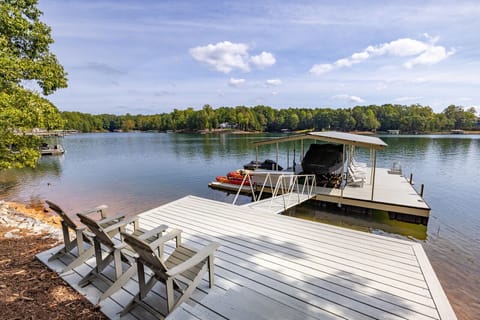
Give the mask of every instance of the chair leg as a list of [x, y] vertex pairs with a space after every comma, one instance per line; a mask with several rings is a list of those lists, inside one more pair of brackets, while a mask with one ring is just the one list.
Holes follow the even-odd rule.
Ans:
[[87, 249], [79, 256], [61, 271], [61, 273], [64, 273], [69, 271], [79, 266], [84, 262], [94, 255], [94, 247], [92, 246]]
[[134, 264], [128, 268], [124, 273], [119, 276], [121, 277], [117, 277], [115, 282], [101, 295], [98, 302], [99, 302], [110, 296], [118, 290], [124, 285], [128, 282], [136, 270], [136, 265]]
[[212, 254], [208, 257], [208, 261], [209, 279], [209, 288], [212, 288], [214, 285], [214, 255]]
[[[77, 238], [73, 240], [70, 240], [70, 236], [68, 228], [62, 221], [62, 230], [64, 242], [64, 246], [60, 249], [47, 260], [50, 261], [59, 258], [68, 253], [78, 245], [78, 243]], [[79, 247], [79, 254], [81, 254], [80, 249]]]
[[[125, 307], [120, 313], [120, 317], [125, 315], [133, 308], [136, 303], [141, 304], [143, 304], [142, 299], [142, 294], [140, 291]], [[145, 292], [143, 292], [143, 296], [144, 298], [147, 294], [155, 284], [157, 280], [153, 275], [145, 285], [144, 288]], [[137, 264], [140, 265], [142, 264]]]
[[[168, 303], [168, 313], [172, 312], [172, 311], [188, 299], [189, 299], [191, 295], [194, 291], [203, 277], [203, 275], [207, 272], [208, 264], [209, 263], [205, 263], [196, 276], [176, 302], [170, 306], [170, 303]], [[173, 303], [173, 298], [172, 301]]]
[[87, 285], [89, 283], [108, 266], [110, 262], [114, 259], [113, 254], [113, 252], [111, 252], [104, 258], [102, 258], [102, 254], [101, 247], [100, 243], [96, 240], [94, 240], [94, 244], [96, 260], [96, 267], [91, 270], [83, 279], [79, 281], [78, 285], [82, 287]]
[[167, 312], [169, 313], [173, 310], [174, 306], [174, 293], [173, 282], [173, 278], [168, 278], [166, 282], [166, 289], [167, 307]]

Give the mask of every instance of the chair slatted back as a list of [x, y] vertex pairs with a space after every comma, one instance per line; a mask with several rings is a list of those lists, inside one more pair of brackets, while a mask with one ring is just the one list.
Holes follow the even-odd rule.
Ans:
[[52, 202], [48, 200], [44, 201], [46, 202], [50, 209], [54, 211], [55, 213], [59, 215], [68, 227], [74, 230], [78, 227], [77, 226], [76, 224], [59, 206]]
[[115, 245], [110, 235], [103, 231], [103, 229], [98, 223], [98, 222], [90, 218], [83, 214], [78, 213], [77, 215], [80, 219], [81, 222], [89, 228], [91, 232], [93, 232], [100, 242], [107, 246], [114, 247]]

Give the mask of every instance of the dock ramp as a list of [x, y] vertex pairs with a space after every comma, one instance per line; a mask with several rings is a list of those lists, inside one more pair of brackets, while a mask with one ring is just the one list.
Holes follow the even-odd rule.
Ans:
[[275, 197], [265, 199], [257, 201], [243, 205], [243, 206], [262, 210], [271, 212], [277, 214], [281, 213], [295, 206], [315, 197], [315, 194], [303, 194], [296, 192], [291, 192], [286, 194], [278, 195]]
[[[243, 206], [279, 214], [297, 205], [315, 197], [316, 181], [316, 176], [313, 174], [303, 174], [299, 175], [291, 173], [271, 172], [253, 172], [247, 172], [244, 177], [242, 185], [248, 181], [250, 186], [256, 186], [257, 190], [260, 183], [260, 193], [256, 194], [252, 189], [253, 202], [243, 205]], [[270, 198], [262, 199], [262, 196], [266, 188], [270, 190], [272, 195]], [[240, 192], [238, 192], [233, 202], [235, 204]]]

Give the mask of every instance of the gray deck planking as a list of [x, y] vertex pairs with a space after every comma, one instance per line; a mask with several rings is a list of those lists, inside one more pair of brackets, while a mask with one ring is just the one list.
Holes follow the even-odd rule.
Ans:
[[[205, 278], [190, 300], [171, 314], [168, 319], [243, 319], [248, 316], [260, 319], [263, 309], [265, 320], [276, 315], [266, 306], [277, 305], [287, 319], [305, 318], [325, 319], [456, 319], [452, 309], [420, 244], [413, 242], [379, 236], [284, 216], [269, 214], [265, 211], [189, 196], [140, 214], [140, 224], [147, 229], [162, 224], [183, 230], [183, 242], [193, 247], [200, 247], [211, 241], [219, 241], [222, 245], [216, 253], [215, 288], [209, 289]], [[117, 313], [137, 291], [136, 276], [120, 291], [101, 303], [102, 311], [112, 318], [118, 317]], [[153, 295], [148, 299], [156, 309], [165, 304], [162, 284], [156, 284]], [[93, 267], [92, 260], [71, 272], [77, 276], [68, 275], [72, 285]], [[87, 296], [93, 303], [101, 293], [101, 285], [93, 283], [98, 287], [90, 285], [76, 290], [86, 290]], [[133, 319], [146, 317], [145, 310], [136, 307], [129, 316]], [[244, 295], [249, 304], [241, 306], [235, 300]], [[48, 252], [40, 254], [39, 258], [46, 263]], [[61, 261], [47, 263], [53, 270]]]
[[[389, 204], [425, 210], [431, 210], [428, 205], [404, 176], [388, 173], [388, 169], [382, 168], [376, 168], [375, 175], [374, 195], [372, 200], [371, 196], [372, 194], [370, 177], [367, 173], [367, 183], [360, 187], [346, 185], [343, 191], [343, 197], [358, 200], [371, 201], [381, 204]], [[341, 198], [341, 190], [329, 188], [317, 187], [315, 192], [320, 195], [327, 195], [337, 198]]]

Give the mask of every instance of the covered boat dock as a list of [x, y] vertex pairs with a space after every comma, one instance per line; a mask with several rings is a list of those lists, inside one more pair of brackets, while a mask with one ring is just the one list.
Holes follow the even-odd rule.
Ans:
[[[338, 204], [340, 206], [349, 206], [387, 211], [391, 216], [404, 219], [426, 224], [431, 210], [421, 195], [417, 192], [408, 178], [402, 175], [400, 171], [384, 168], [377, 168], [377, 153], [387, 147], [386, 143], [378, 137], [331, 131], [325, 132], [313, 132], [300, 135], [296, 135], [259, 141], [254, 143], [257, 154], [256, 158], [258, 162], [258, 150], [260, 146], [276, 144], [276, 160], [278, 164], [278, 147], [280, 143], [287, 143], [300, 141], [300, 157], [302, 161], [304, 154], [305, 140], [311, 140], [328, 143], [343, 145], [343, 162], [344, 166], [342, 171], [343, 181], [339, 187], [335, 188], [317, 185], [314, 199], [319, 201]], [[356, 148], [367, 148], [370, 152], [370, 158], [368, 164], [363, 164], [363, 168], [357, 169], [362, 172], [356, 173], [354, 168]], [[290, 161], [290, 151], [287, 151], [287, 162]], [[295, 151], [293, 151], [293, 162], [295, 164]], [[298, 171], [298, 167], [291, 170]]]

